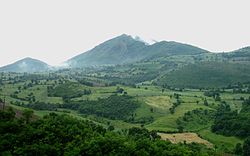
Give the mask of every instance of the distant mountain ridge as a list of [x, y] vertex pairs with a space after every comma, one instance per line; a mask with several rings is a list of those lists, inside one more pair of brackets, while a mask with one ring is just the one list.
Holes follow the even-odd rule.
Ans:
[[192, 55], [204, 53], [209, 53], [206, 50], [193, 46], [176, 42], [171, 42], [163, 41], [155, 43], [151, 45], [147, 44], [144, 42], [125, 34], [116, 37], [101, 44], [86, 52], [72, 58], [67, 61], [70, 67], [82, 67], [96, 65], [112, 65], [128, 63], [132, 63], [146, 59], [154, 58], [159, 57], [164, 57], [174, 55]]
[[28, 57], [27, 57], [11, 64], [4, 66], [0, 68], [0, 72], [32, 72], [42, 72], [47, 71], [51, 69], [51, 67], [47, 64], [46, 63], [39, 60]]
[[[78, 68], [94, 66], [112, 65], [131, 64], [138, 62], [153, 62], [155, 61], [166, 62], [170, 61], [185, 62], [184, 65], [195, 62], [200, 61], [215, 61], [224, 62], [222, 61], [249, 64], [250, 64], [250, 47], [245, 47], [231, 52], [225, 53], [213, 53], [203, 49], [187, 44], [171, 41], [164, 41], [156, 42], [153, 44], [148, 44], [144, 41], [138, 37], [133, 37], [129, 35], [123, 34], [121, 35], [106, 41], [98, 45], [92, 49], [87, 51], [68, 60], [64, 62], [64, 66], [54, 69], [71, 68]], [[34, 59], [30, 58], [26, 58], [11, 64], [0, 68], [0, 72], [40, 72], [50, 70], [52, 67], [45, 63], [41, 61]]]

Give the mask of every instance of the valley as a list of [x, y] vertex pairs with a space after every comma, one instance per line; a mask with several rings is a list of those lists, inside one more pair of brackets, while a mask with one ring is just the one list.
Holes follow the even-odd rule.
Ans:
[[[222, 101], [228, 104], [232, 110], [241, 111], [242, 107], [242, 102], [249, 97], [249, 93], [236, 93], [230, 88], [218, 90], [220, 99], [207, 96], [206, 92], [212, 91], [212, 89], [194, 89], [182, 88], [181, 90], [177, 88], [173, 89], [154, 85], [146, 83], [132, 86], [126, 85], [108, 85], [103, 81], [95, 78], [92, 82], [89, 76], [87, 82], [78, 81], [73, 76], [70, 78], [62, 72], [58, 74], [53, 73], [49, 74], [30, 74], [6, 74], [2, 73], [2, 84], [0, 88], [1, 99], [5, 98], [7, 106], [10, 106], [16, 109], [33, 109], [36, 116], [42, 117], [52, 112], [59, 114], [67, 114], [78, 119], [92, 121], [107, 128], [113, 127], [115, 131], [120, 131], [134, 127], [143, 127], [149, 130], [155, 130], [162, 133], [172, 133], [193, 132], [209, 142], [220, 151], [234, 152], [233, 151], [237, 143], [243, 143], [242, 139], [237, 137], [225, 136], [211, 132], [211, 128], [214, 118], [213, 116]], [[124, 104], [120, 103], [124, 100]]]
[[[48, 126], [44, 122], [54, 123], [56, 119], [62, 118], [61, 125], [50, 125], [54, 127], [64, 125], [70, 121], [75, 124], [70, 131], [60, 132], [65, 135], [76, 137], [70, 143], [66, 142], [63, 146], [68, 146], [62, 150], [70, 153], [72, 143], [80, 149], [71, 149], [79, 154], [82, 145], [75, 144], [75, 140], [80, 139], [74, 133], [88, 134], [87, 138], [94, 134], [92, 142], [101, 138], [109, 142], [109, 138], [125, 139], [129, 144], [131, 149], [146, 142], [156, 150], [162, 144], [170, 148], [186, 151], [191, 151], [199, 155], [204, 152], [209, 155], [237, 154], [236, 150], [242, 152], [247, 144], [247, 139], [250, 135], [249, 123], [250, 119], [250, 80], [249, 47], [226, 53], [213, 53], [194, 46], [170, 41], [158, 42], [152, 45], [148, 45], [127, 35], [122, 35], [105, 42], [88, 51], [66, 61], [67, 67], [52, 67], [38, 60], [26, 58], [4, 67], [0, 68], [0, 99], [3, 122], [2, 126], [4, 130], [8, 130], [4, 121], [10, 122], [10, 127], [15, 124], [21, 124], [21, 132], [27, 130], [26, 126], [31, 127], [40, 135], [40, 128], [33, 125]], [[2, 142], [5, 147], [11, 151], [4, 151], [13, 153], [18, 152], [9, 144]], [[42, 130], [52, 136], [58, 134], [48, 127]], [[86, 125], [86, 133], [78, 129], [75, 125], [82, 126]], [[5, 118], [10, 115], [12, 110], [18, 115]], [[118, 141], [124, 149], [128, 149], [127, 145]], [[57, 141], [53, 147], [56, 147], [64, 141]], [[26, 145], [21, 145], [20, 150], [25, 149]], [[3, 141], [8, 134], [3, 133]], [[89, 147], [93, 142], [86, 143]], [[160, 153], [167, 148], [162, 148]], [[140, 139], [144, 140], [138, 143]]]

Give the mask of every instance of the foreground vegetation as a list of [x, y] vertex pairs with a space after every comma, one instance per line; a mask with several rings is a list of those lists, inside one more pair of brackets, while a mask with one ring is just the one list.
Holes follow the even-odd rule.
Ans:
[[28, 110], [25, 110], [20, 118], [15, 118], [15, 113], [10, 107], [8, 110], [0, 111], [0, 149], [1, 155], [81, 155], [191, 155], [216, 155], [213, 151], [209, 150], [198, 144], [180, 144], [176, 145], [169, 142], [160, 140], [156, 132], [147, 130], [142, 128], [134, 128], [117, 133], [107, 130], [100, 126], [88, 121], [79, 120], [65, 115], [58, 115], [54, 113], [45, 116], [41, 119], [32, 120], [32, 112]]

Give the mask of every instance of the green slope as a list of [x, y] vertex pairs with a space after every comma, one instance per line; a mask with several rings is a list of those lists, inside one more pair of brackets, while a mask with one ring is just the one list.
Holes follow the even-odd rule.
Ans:
[[146, 55], [146, 59], [150, 59], [154, 58], [165, 57], [175, 55], [195, 55], [199, 54], [208, 53], [208, 51], [204, 50], [194, 46], [186, 44], [184, 44], [172, 41], [169, 42], [165, 41], [160, 41], [162, 42], [158, 42], [146, 48], [144, 54]]
[[205, 63], [200, 63], [192, 64], [185, 66], [181, 69], [175, 70], [167, 74], [162, 78], [160, 80], [159, 84], [166, 84], [170, 86], [179, 87], [186, 87], [199, 88], [206, 87], [210, 88], [215, 87], [225, 87], [231, 84], [239, 82], [244, 83], [244, 82], [248, 82], [250, 79], [250, 66], [248, 65], [237, 64], [233, 63], [211, 62], [203, 62]]

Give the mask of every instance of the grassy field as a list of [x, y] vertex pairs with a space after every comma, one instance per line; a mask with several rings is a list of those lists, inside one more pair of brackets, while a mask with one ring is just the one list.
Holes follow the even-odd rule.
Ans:
[[242, 145], [243, 141], [243, 140], [236, 137], [229, 137], [221, 135], [216, 134], [211, 132], [210, 129], [205, 129], [198, 132], [198, 134], [203, 138], [214, 144], [217, 149], [221, 151], [233, 151], [234, 148], [237, 143], [241, 143]]
[[176, 110], [174, 114], [172, 114], [169, 112], [165, 115], [156, 119], [153, 123], [146, 126], [148, 129], [153, 130], [155, 129], [163, 131], [177, 131], [177, 125], [176, 121], [178, 118], [183, 116], [186, 112], [199, 108], [207, 108], [206, 106], [202, 105], [198, 105], [194, 103], [184, 103], [182, 104], [176, 108]]
[[169, 110], [170, 107], [171, 109], [172, 103], [171, 98], [168, 96], [152, 96], [148, 97], [144, 97], [143, 99], [147, 105], [161, 109], [165, 110]]

